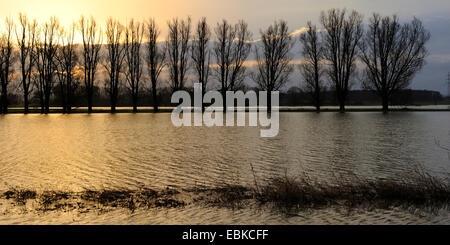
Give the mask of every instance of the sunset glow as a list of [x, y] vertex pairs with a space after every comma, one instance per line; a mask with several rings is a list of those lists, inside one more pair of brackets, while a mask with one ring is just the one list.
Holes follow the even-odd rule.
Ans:
[[317, 21], [321, 10], [331, 8], [339, 8], [350, 7], [358, 10], [366, 16], [375, 11], [390, 15], [396, 13], [403, 17], [418, 16], [431, 16], [435, 17], [444, 16], [449, 9], [447, 1], [436, 1], [424, 7], [421, 1], [405, 1], [409, 3], [405, 6], [403, 1], [378, 1], [374, 3], [370, 1], [353, 1], [345, 0], [341, 1], [329, 0], [320, 1], [304, 0], [283, 0], [271, 2], [254, 0], [242, 1], [235, 0], [221, 1], [194, 0], [190, 1], [176, 0], [130, 0], [126, 1], [114, 0], [68, 0], [64, 1], [54, 0], [43, 0], [39, 1], [25, 0], [7, 1], [3, 0], [0, 10], [0, 16], [17, 18], [18, 13], [26, 13], [31, 19], [35, 18], [40, 22], [46, 21], [52, 16], [57, 16], [63, 26], [68, 27], [73, 21], [78, 20], [81, 15], [90, 16], [95, 16], [96, 20], [103, 25], [108, 17], [114, 17], [123, 23], [132, 18], [140, 20], [154, 18], [164, 31], [166, 22], [174, 17], [182, 17], [191, 16], [194, 22], [205, 15], [209, 23], [215, 23], [224, 18], [232, 22], [242, 19], [247, 21], [251, 30], [256, 33], [262, 28], [270, 24], [277, 19], [285, 19], [289, 24], [292, 30], [300, 29], [309, 20]]

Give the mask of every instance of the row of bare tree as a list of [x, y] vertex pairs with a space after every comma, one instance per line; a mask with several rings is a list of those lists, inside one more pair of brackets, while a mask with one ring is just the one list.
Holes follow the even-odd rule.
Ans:
[[428, 53], [425, 45], [430, 38], [430, 34], [424, 27], [421, 21], [415, 18], [409, 23], [401, 24], [397, 16], [383, 17], [378, 14], [373, 14], [369, 20], [368, 29], [364, 32], [362, 15], [355, 11], [348, 14], [345, 10], [332, 9], [327, 12], [323, 12], [320, 19], [323, 29], [319, 29], [309, 21], [307, 31], [299, 37], [303, 47], [302, 51], [305, 61], [300, 67], [306, 86], [313, 96], [316, 109], [320, 111], [321, 97], [321, 92], [326, 85], [325, 80], [330, 81], [332, 87], [336, 92], [341, 111], [345, 111], [345, 104], [349, 90], [359, 67], [363, 70], [361, 78], [363, 88], [375, 91], [381, 99], [384, 113], [388, 111], [389, 102], [396, 92], [409, 86], [414, 76], [423, 66]]
[[[46, 23], [39, 25], [20, 13], [17, 26], [7, 18], [5, 32], [0, 38], [1, 112], [8, 113], [8, 86], [14, 76], [20, 79], [20, 88], [23, 94], [24, 110], [28, 114], [30, 97], [33, 91], [38, 97], [42, 113], [50, 112], [50, 98], [53, 93], [59, 93], [64, 112], [70, 112], [74, 88], [81, 82], [87, 98], [88, 111], [92, 113], [94, 89], [101, 66], [106, 74], [105, 87], [110, 99], [111, 112], [115, 112], [120, 88], [122, 83], [128, 88], [133, 104], [133, 110], [137, 112], [138, 100], [143, 86], [148, 81], [152, 92], [154, 111], [158, 111], [158, 98], [159, 78], [163, 70], [167, 70], [170, 89], [174, 91], [185, 89], [188, 69], [195, 71], [195, 81], [202, 84], [203, 92], [207, 90], [207, 83], [214, 79], [219, 85], [220, 92], [224, 95], [228, 91], [235, 91], [242, 88], [247, 77], [251, 78], [261, 90], [278, 91], [289, 81], [290, 74], [294, 71], [292, 49], [295, 40], [285, 21], [277, 21], [261, 32], [260, 40], [253, 40], [247, 24], [241, 20], [235, 26], [224, 20], [211, 29], [203, 17], [192, 30], [191, 19], [174, 19], [168, 22], [168, 36], [165, 42], [159, 41], [160, 31], [154, 19], [143, 22], [132, 20], [124, 26], [112, 18], [107, 20], [104, 32], [93, 18], [82, 17], [67, 30], [61, 27], [57, 18], [53, 17]], [[304, 83], [313, 96], [316, 107], [320, 112], [321, 94], [327, 80], [336, 92], [341, 111], [345, 111], [345, 104], [348, 93], [360, 65], [364, 72], [363, 83], [365, 88], [376, 91], [383, 100], [383, 109], [387, 111], [390, 98], [397, 91], [408, 86], [415, 73], [423, 66], [427, 52], [425, 44], [431, 37], [417, 18], [406, 24], [401, 24], [396, 16], [384, 18], [375, 13], [370, 20], [368, 31], [364, 31], [362, 15], [354, 11], [349, 14], [344, 10], [333, 9], [321, 14], [322, 30], [309, 22], [307, 29], [300, 37], [304, 59], [299, 66]], [[249, 72], [246, 62], [252, 50], [253, 45], [256, 63], [254, 72]], [[81, 44], [74, 43], [76, 34], [81, 35]], [[216, 39], [212, 41], [212, 31]]]

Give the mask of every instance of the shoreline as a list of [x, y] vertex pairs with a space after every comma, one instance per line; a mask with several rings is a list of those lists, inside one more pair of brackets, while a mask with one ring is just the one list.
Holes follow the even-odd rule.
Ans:
[[[123, 113], [132, 114], [146, 114], [167, 113], [171, 113], [173, 110], [173, 108], [163, 108], [156, 112], [152, 109], [139, 109], [136, 113], [131, 109], [125, 108], [127, 109], [116, 108], [115, 113], [111, 113], [111, 109], [95, 109], [95, 107], [91, 113], [86, 109], [72, 109], [70, 113], [64, 113], [62, 109], [50, 109], [50, 113], [41, 113], [41, 109], [29, 109], [28, 114], [125, 114]], [[404, 108], [406, 107], [398, 108], [390, 108], [388, 112], [450, 112], [450, 106], [447, 108]], [[344, 111], [347, 112], [378, 112], [382, 113], [384, 111], [380, 108], [369, 108], [349, 108]], [[280, 108], [278, 112], [314, 112], [312, 113], [318, 112], [312, 108]], [[0, 115], [17, 114], [25, 114], [23, 108], [18, 109], [14, 108], [10, 108], [7, 114], [0, 114]], [[340, 112], [339, 108], [325, 108], [320, 110], [320, 112]], [[245, 112], [249, 112], [248, 107]]]

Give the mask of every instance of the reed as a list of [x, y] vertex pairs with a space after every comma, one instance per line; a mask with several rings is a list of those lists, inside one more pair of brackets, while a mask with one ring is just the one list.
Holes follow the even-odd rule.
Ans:
[[139, 208], [179, 208], [188, 205], [209, 205], [227, 208], [244, 208], [254, 204], [261, 205], [269, 205], [281, 210], [302, 209], [317, 209], [331, 207], [342, 207], [352, 209], [382, 209], [401, 208], [414, 210], [418, 208], [427, 211], [436, 211], [440, 209], [448, 209], [450, 201], [450, 184], [448, 179], [436, 177], [429, 174], [420, 167], [406, 174], [390, 179], [366, 179], [349, 172], [342, 176], [334, 177], [330, 180], [325, 182], [304, 175], [295, 177], [291, 177], [286, 174], [282, 177], [270, 179], [260, 184], [254, 172], [254, 186], [230, 185], [225, 185], [213, 188], [196, 188], [185, 190], [168, 189], [157, 191], [147, 188], [136, 190], [88, 190], [80, 192], [46, 191], [41, 193], [31, 190], [12, 189], [3, 193], [0, 197], [6, 199], [15, 201], [18, 205], [24, 205], [29, 200], [36, 200], [40, 211], [49, 211], [68, 208], [73, 210], [81, 207], [90, 210], [105, 208], [124, 208], [133, 211]]

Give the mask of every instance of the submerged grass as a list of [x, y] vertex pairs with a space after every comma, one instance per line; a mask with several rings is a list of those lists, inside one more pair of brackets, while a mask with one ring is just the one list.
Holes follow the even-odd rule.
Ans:
[[375, 180], [369, 180], [361, 178], [355, 175], [347, 176], [344, 178], [336, 178], [334, 184], [324, 183], [307, 178], [297, 179], [287, 177], [280, 179], [274, 179], [267, 185], [262, 188], [260, 192], [255, 194], [257, 198], [261, 203], [270, 202], [276, 203], [279, 206], [303, 208], [318, 208], [332, 206], [343, 206], [349, 208], [355, 208], [359, 207], [389, 209], [395, 207], [408, 208], [412, 207], [417, 208], [433, 210], [447, 208], [450, 200], [450, 186], [448, 181], [431, 176], [420, 170], [416, 170], [408, 176], [399, 179]]
[[80, 192], [46, 191], [39, 193], [35, 191], [29, 190], [12, 189], [3, 193], [0, 197], [5, 199], [14, 201], [15, 204], [24, 205], [30, 200], [34, 200], [34, 206], [36, 210], [45, 212], [50, 211], [63, 210], [65, 211], [79, 209], [83, 212], [87, 212], [91, 210], [104, 210], [108, 208], [124, 208], [133, 211], [138, 208], [171, 208], [182, 207], [186, 205], [183, 201], [178, 199], [175, 195], [178, 192], [164, 190], [159, 192], [150, 189], [132, 190], [87, 190]]
[[247, 187], [239, 185], [226, 185], [214, 188], [201, 188], [178, 191], [174, 189], [168, 189], [157, 191], [146, 188], [138, 190], [86, 190], [82, 192], [67, 192], [47, 191], [40, 193], [30, 190], [13, 189], [3, 193], [0, 198], [11, 200], [20, 205], [24, 205], [30, 200], [35, 200], [38, 210], [43, 211], [66, 210], [80, 210], [87, 212], [97, 209], [122, 208], [133, 211], [139, 208], [177, 208], [192, 204], [199, 204], [230, 208], [243, 208], [253, 204], [264, 205], [269, 205], [283, 211], [290, 212], [294, 209], [317, 209], [329, 207], [342, 207], [352, 209], [360, 208], [373, 209], [383, 209], [400, 208], [413, 210], [417, 208], [427, 211], [436, 211], [440, 209], [448, 209], [450, 201], [450, 185], [448, 179], [435, 177], [420, 169], [417, 169], [396, 179], [381, 179], [369, 180], [353, 174], [346, 174], [345, 178], [341, 176], [335, 177], [329, 182], [323, 182], [304, 176], [295, 178], [287, 176], [271, 179], [263, 183], [258, 183], [255, 175], [255, 182], [253, 187]]
[[331, 182], [323, 182], [304, 176], [295, 178], [287, 176], [271, 179], [262, 185], [255, 179], [254, 187], [250, 188], [235, 186], [224, 188], [214, 189], [209, 203], [214, 205], [238, 207], [242, 206], [245, 200], [254, 200], [261, 205], [268, 204], [283, 210], [298, 209], [317, 209], [329, 207], [342, 207], [352, 209], [356, 208], [377, 209], [389, 209], [397, 207], [405, 209], [413, 209], [418, 208], [422, 210], [435, 212], [440, 209], [448, 209], [450, 202], [450, 184], [448, 179], [440, 178], [430, 175], [421, 169], [417, 168], [406, 175], [401, 176], [397, 179], [377, 179], [371, 180], [363, 178], [349, 172], [344, 176], [334, 177]]
[[32, 199], [36, 198], [37, 195], [35, 191], [30, 190], [26, 190], [12, 189], [13, 190], [6, 191], [3, 195], [4, 198], [7, 199], [12, 199], [16, 201], [18, 203], [23, 205], [24, 204], [25, 204], [28, 199]]

